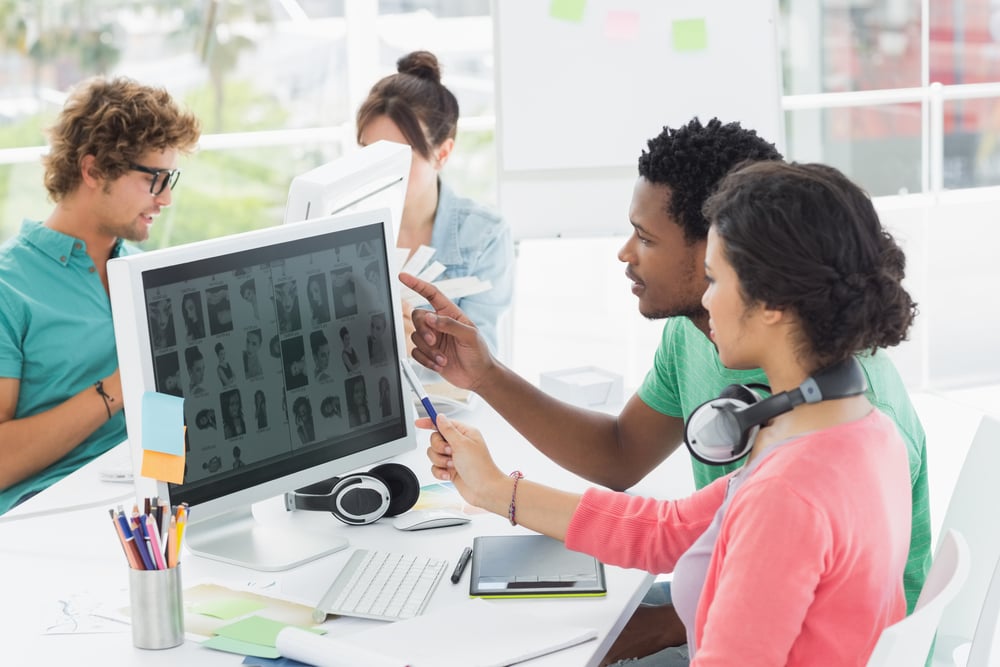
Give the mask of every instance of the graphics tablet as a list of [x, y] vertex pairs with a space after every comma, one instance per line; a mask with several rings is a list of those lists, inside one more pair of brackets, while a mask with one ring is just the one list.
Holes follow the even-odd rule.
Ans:
[[481, 536], [474, 538], [470, 590], [470, 596], [487, 598], [604, 596], [607, 592], [603, 565], [592, 556], [569, 550], [561, 541], [542, 535], [513, 535], [509, 536]]

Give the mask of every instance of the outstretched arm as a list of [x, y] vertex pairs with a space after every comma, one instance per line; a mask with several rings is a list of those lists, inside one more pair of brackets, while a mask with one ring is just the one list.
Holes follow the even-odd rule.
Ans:
[[47, 411], [15, 420], [14, 416], [20, 390], [20, 380], [13, 378], [0, 378], [0, 489], [6, 488], [36, 474], [69, 453], [108, 420], [108, 409], [113, 416], [123, 408], [119, 373], [118, 369], [103, 381], [103, 388], [113, 399], [106, 408], [104, 400], [92, 385]]
[[[514, 492], [515, 480], [502, 472], [495, 464], [480, 433], [473, 428], [439, 414], [436, 425], [439, 430], [432, 433], [428, 455], [432, 462], [432, 474], [438, 479], [452, 481], [462, 496], [470, 503], [506, 518]], [[518, 524], [560, 540], [565, 539], [567, 529], [580, 500], [580, 495], [562, 491], [531, 481], [522, 479], [516, 485], [516, 520]]]
[[401, 281], [428, 299], [435, 310], [415, 309], [413, 316], [415, 327], [413, 358], [437, 372], [453, 385], [474, 391], [534, 446], [559, 465], [595, 483], [619, 490], [630, 488], [650, 472], [679, 446], [683, 433], [683, 420], [653, 410], [637, 396], [632, 397], [619, 415], [584, 409], [553, 398], [494, 359], [473, 325], [458, 308], [432, 285], [407, 274], [400, 274]]

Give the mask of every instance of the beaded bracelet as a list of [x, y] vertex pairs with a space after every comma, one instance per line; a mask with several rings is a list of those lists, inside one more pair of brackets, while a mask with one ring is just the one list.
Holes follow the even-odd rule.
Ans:
[[99, 380], [94, 384], [97, 393], [103, 398], [109, 421], [112, 417], [110, 402], [114, 402], [114, 398], [107, 393], [103, 386], [103, 380]]
[[514, 480], [514, 484], [512, 492], [511, 499], [508, 510], [508, 518], [512, 526], [518, 525], [516, 521], [516, 503], [515, 505], [518, 481], [525, 476], [518, 470], [515, 470], [508, 475]]

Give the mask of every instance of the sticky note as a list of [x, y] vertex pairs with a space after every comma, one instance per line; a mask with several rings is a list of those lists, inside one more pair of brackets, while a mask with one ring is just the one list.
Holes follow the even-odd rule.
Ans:
[[156, 392], [145, 392], [142, 398], [142, 445], [144, 450], [182, 456], [184, 452], [184, 429], [183, 398]]
[[183, 483], [184, 475], [185, 458], [183, 454], [179, 456], [145, 449], [142, 454], [141, 476], [147, 477], [161, 481], [179, 484]]
[[707, 46], [707, 26], [704, 18], [673, 20], [672, 27], [672, 42], [674, 50], [678, 52], [691, 52], [705, 50]]
[[605, 35], [609, 40], [626, 41], [631, 41], [637, 39], [639, 32], [639, 14], [634, 11], [613, 10], [608, 12], [605, 18]]
[[[277, 636], [281, 629], [291, 626], [289, 624], [258, 616], [250, 616], [215, 630], [217, 635], [231, 639], [273, 647], [275, 646]], [[302, 628], [320, 634], [324, 634], [327, 632], [320, 628]]]
[[551, 18], [578, 23], [582, 21], [586, 5], [586, 0], [550, 0], [549, 9], [549, 14]]
[[273, 646], [268, 646], [251, 642], [243, 641], [221, 636], [215, 636], [201, 642], [202, 646], [213, 649], [248, 656], [275, 659], [281, 657], [277, 649]]
[[265, 607], [264, 603], [256, 600], [252, 600], [237, 598], [228, 598], [226, 599], [214, 600], [201, 603], [193, 606], [191, 610], [196, 613], [221, 619], [226, 619], [235, 618], [256, 611]]

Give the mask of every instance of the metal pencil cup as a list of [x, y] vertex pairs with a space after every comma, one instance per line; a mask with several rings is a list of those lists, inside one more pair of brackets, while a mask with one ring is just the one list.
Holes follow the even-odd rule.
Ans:
[[181, 645], [184, 640], [184, 615], [180, 569], [179, 565], [173, 568], [161, 570], [129, 570], [130, 608], [133, 643], [135, 647], [145, 649], [164, 649]]

